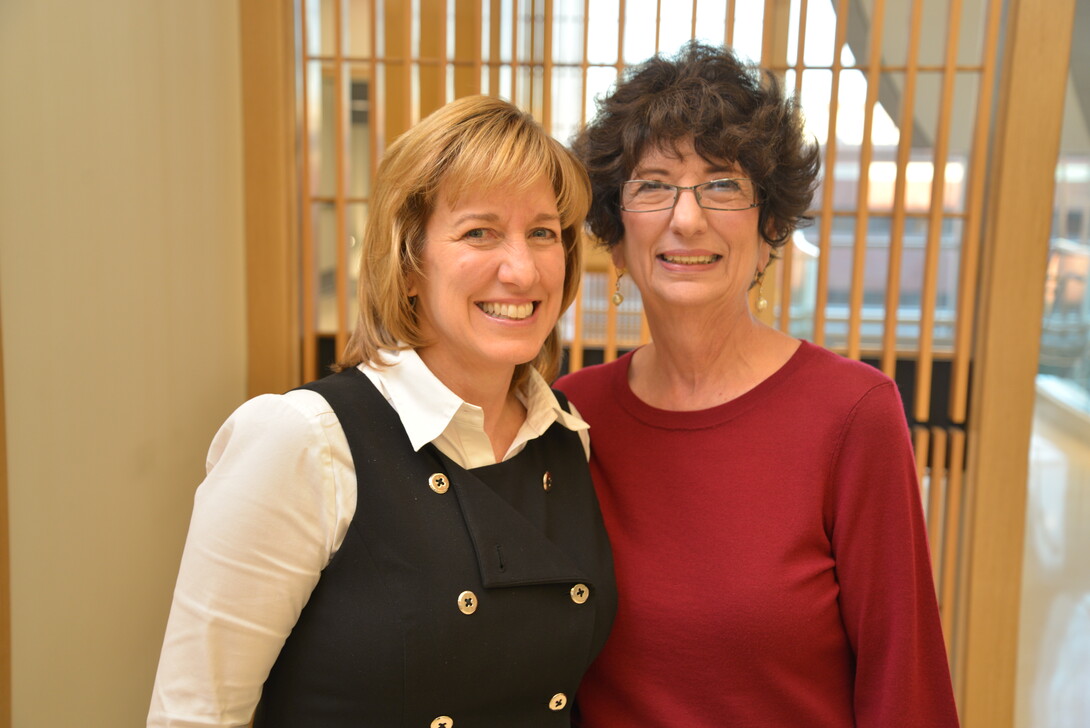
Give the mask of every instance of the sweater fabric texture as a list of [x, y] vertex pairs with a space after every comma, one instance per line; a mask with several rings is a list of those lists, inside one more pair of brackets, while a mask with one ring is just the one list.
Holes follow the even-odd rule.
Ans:
[[614, 555], [619, 607], [608, 642], [585, 677], [577, 698], [577, 725], [590, 728], [636, 725], [688, 728], [710, 726], [847, 728], [942, 727], [958, 725], [935, 593], [923, 510], [903, 406], [895, 384], [880, 371], [803, 341], [789, 362], [750, 391], [724, 404], [700, 411], [672, 411], [653, 408], [636, 397], [627, 384], [631, 355], [566, 376], [554, 386], [567, 394], [591, 427], [592, 473]]

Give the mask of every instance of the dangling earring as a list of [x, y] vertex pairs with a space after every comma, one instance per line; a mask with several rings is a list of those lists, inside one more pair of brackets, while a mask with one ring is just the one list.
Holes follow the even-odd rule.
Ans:
[[620, 281], [626, 271], [622, 268], [618, 269], [614, 292], [611, 297], [611, 301], [614, 306], [619, 306], [624, 301], [624, 297], [620, 289], [621, 284]]
[[758, 297], [756, 303], [756, 309], [758, 312], [762, 312], [766, 310], [769, 302], [763, 297], [763, 285], [764, 271], [757, 271], [755, 278], [758, 285]]

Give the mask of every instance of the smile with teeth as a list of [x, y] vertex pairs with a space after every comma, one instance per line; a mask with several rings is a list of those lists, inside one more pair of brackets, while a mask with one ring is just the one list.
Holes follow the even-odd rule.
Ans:
[[534, 303], [511, 304], [490, 302], [482, 302], [476, 304], [484, 313], [492, 317], [497, 318], [513, 320], [520, 320], [528, 318], [533, 312], [536, 304]]
[[718, 261], [722, 256], [718, 255], [660, 255], [659, 258], [664, 261], [672, 264], [691, 265], [709, 264]]

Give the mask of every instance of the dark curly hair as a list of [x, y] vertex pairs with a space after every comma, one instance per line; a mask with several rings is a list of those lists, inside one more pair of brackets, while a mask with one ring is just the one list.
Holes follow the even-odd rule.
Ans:
[[731, 49], [690, 41], [672, 59], [658, 55], [628, 70], [610, 95], [598, 101], [596, 117], [573, 139], [573, 149], [588, 168], [594, 196], [587, 222], [592, 232], [610, 249], [625, 235], [620, 210], [620, 189], [645, 153], [656, 148], [675, 153], [679, 143], [692, 137], [695, 152], [709, 161], [737, 163], [758, 186], [760, 198], [759, 233], [775, 249], [781, 247], [796, 228], [806, 225], [820, 165], [818, 146], [804, 137], [802, 112], [795, 98], [785, 96], [777, 77], [739, 59]]

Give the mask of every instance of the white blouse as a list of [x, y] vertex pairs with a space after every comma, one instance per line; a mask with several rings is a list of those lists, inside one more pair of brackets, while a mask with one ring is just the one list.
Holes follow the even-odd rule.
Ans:
[[[258, 701], [262, 685], [326, 565], [341, 545], [357, 506], [356, 475], [347, 441], [331, 406], [315, 391], [298, 390], [279, 395], [261, 395], [242, 404], [225, 422], [214, 437], [206, 461], [206, 478], [198, 487], [163, 644], [147, 724], [148, 728], [223, 727], [247, 726]], [[483, 426], [483, 410], [458, 398], [433, 375], [415, 351], [383, 352], [391, 367], [359, 366], [395, 409], [415, 451], [430, 443], [467, 470], [497, 462]], [[527, 411], [526, 419], [503, 459], [511, 459], [555, 422], [579, 433], [589, 458], [588, 426], [576, 413], [563, 411], [545, 380], [535, 371], [517, 394]]]

